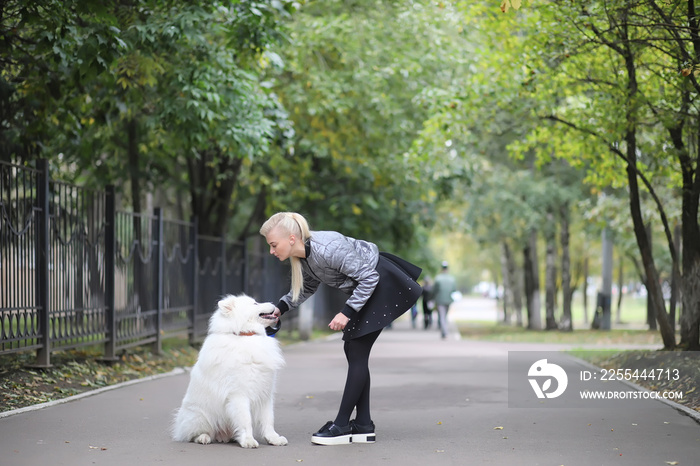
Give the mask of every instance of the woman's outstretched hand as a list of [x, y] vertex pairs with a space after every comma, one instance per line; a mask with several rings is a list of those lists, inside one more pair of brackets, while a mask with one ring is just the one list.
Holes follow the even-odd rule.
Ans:
[[340, 331], [344, 329], [350, 319], [342, 313], [338, 313], [329, 324], [329, 329], [336, 331]]

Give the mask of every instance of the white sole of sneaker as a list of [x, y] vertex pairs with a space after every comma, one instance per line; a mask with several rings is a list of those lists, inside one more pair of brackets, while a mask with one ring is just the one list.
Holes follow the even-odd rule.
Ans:
[[352, 443], [375, 443], [376, 439], [376, 437], [375, 433], [369, 433], [365, 434], [353, 434], [352, 437]]
[[312, 436], [311, 441], [312, 443], [320, 445], [338, 445], [351, 444], [353, 441], [353, 437], [352, 433], [351, 434], [333, 437], [320, 437]]

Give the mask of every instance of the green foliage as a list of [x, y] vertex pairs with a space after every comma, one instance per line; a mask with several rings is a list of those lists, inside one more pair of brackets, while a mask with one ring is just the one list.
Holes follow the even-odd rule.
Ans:
[[0, 75], [1, 128], [0, 143], [2, 159], [21, 161], [36, 157], [52, 146], [53, 139], [68, 139], [75, 128], [81, 124], [78, 114], [83, 103], [78, 97], [80, 90], [99, 74], [104, 71], [125, 46], [119, 38], [120, 31], [102, 6], [93, 2], [67, 1], [15, 1], [3, 2], [0, 49], [2, 68]]
[[[230, 1], [114, 0], [106, 2], [12, 0], [1, 3], [0, 78], [0, 151], [3, 160], [24, 161], [46, 156], [66, 180], [97, 186], [117, 184], [124, 204], [134, 203], [151, 191], [173, 216], [199, 215], [203, 233], [255, 234], [257, 222], [272, 211], [292, 209], [308, 214], [314, 228], [331, 228], [374, 241], [425, 262], [432, 259], [427, 236], [453, 230], [471, 234], [481, 252], [507, 240], [518, 250], [532, 227], [549, 228], [546, 213], [569, 204], [582, 233], [571, 238], [582, 255], [587, 251], [585, 234], [596, 239], [604, 222], [622, 239], [630, 227], [622, 136], [630, 123], [620, 108], [632, 108], [638, 130], [639, 174], [649, 181], [673, 221], [680, 217], [679, 188], [688, 175], [677, 168], [682, 149], [670, 142], [668, 132], [681, 120], [680, 141], [694, 137], [697, 63], [679, 51], [668, 25], [683, 22], [682, 12], [663, 2], [641, 2], [629, 10], [641, 26], [629, 29], [631, 51], [639, 66], [637, 100], [628, 101], [623, 59], [609, 46], [620, 43], [617, 30], [607, 24], [631, 4], [559, 2], [502, 2], [504, 15], [496, 3], [370, 0], [293, 2], [288, 0]], [[645, 193], [642, 198], [645, 219], [654, 222], [658, 205]], [[677, 29], [683, 42], [688, 32]]]
[[[289, 17], [298, 5], [289, 0], [198, 2], [149, 1], [115, 2], [46, 2], [14, 1], [2, 3], [3, 57], [9, 57], [1, 74], [2, 124], [2, 159], [21, 161], [44, 156], [66, 180], [96, 186], [115, 183], [126, 201], [139, 210], [144, 191], [159, 191], [162, 203], [183, 209], [178, 200], [167, 200], [168, 192], [190, 191], [192, 211], [198, 209], [205, 232], [220, 233], [231, 214], [233, 197], [245, 158], [251, 162], [266, 156], [273, 141], [283, 141], [294, 135], [283, 109], [260, 76], [270, 62], [282, 63], [269, 46], [283, 37], [280, 19]], [[245, 188], [237, 200], [242, 204], [258, 195]]]
[[460, 24], [448, 9], [428, 2], [348, 1], [309, 2], [301, 9], [290, 26], [291, 47], [284, 51], [283, 58], [289, 66], [277, 76], [276, 89], [294, 121], [298, 138], [292, 155], [273, 168], [281, 189], [274, 192], [271, 210], [290, 209], [308, 211], [318, 228], [334, 228], [363, 237], [369, 237], [390, 247], [420, 250], [420, 243], [411, 243], [421, 231], [419, 225], [434, 222], [433, 205], [438, 197], [435, 185], [464, 175], [459, 157], [450, 159], [445, 150], [437, 162], [429, 153], [411, 149], [415, 137], [432, 111], [423, 95], [445, 88], [459, 71], [461, 62], [455, 40], [459, 40]]

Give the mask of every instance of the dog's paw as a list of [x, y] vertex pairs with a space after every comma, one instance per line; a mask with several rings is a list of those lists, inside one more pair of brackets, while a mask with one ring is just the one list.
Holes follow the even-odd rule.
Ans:
[[208, 434], [204, 433], [195, 438], [194, 442], [197, 443], [205, 445], [211, 443], [211, 438]]
[[279, 446], [283, 446], [288, 444], [288, 442], [286, 438], [277, 434], [273, 435], [275, 436], [270, 436], [266, 438], [267, 442], [271, 445]]
[[256, 448], [260, 445], [259, 444], [253, 437], [249, 437], [242, 439], [238, 440], [239, 445], [243, 448]]

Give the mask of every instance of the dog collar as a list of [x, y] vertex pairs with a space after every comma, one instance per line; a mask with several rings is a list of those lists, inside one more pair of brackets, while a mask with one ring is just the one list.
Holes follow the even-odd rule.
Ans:
[[243, 332], [235, 334], [235, 335], [242, 336], [253, 336], [258, 334], [252, 331], [247, 331], [249, 332]]

